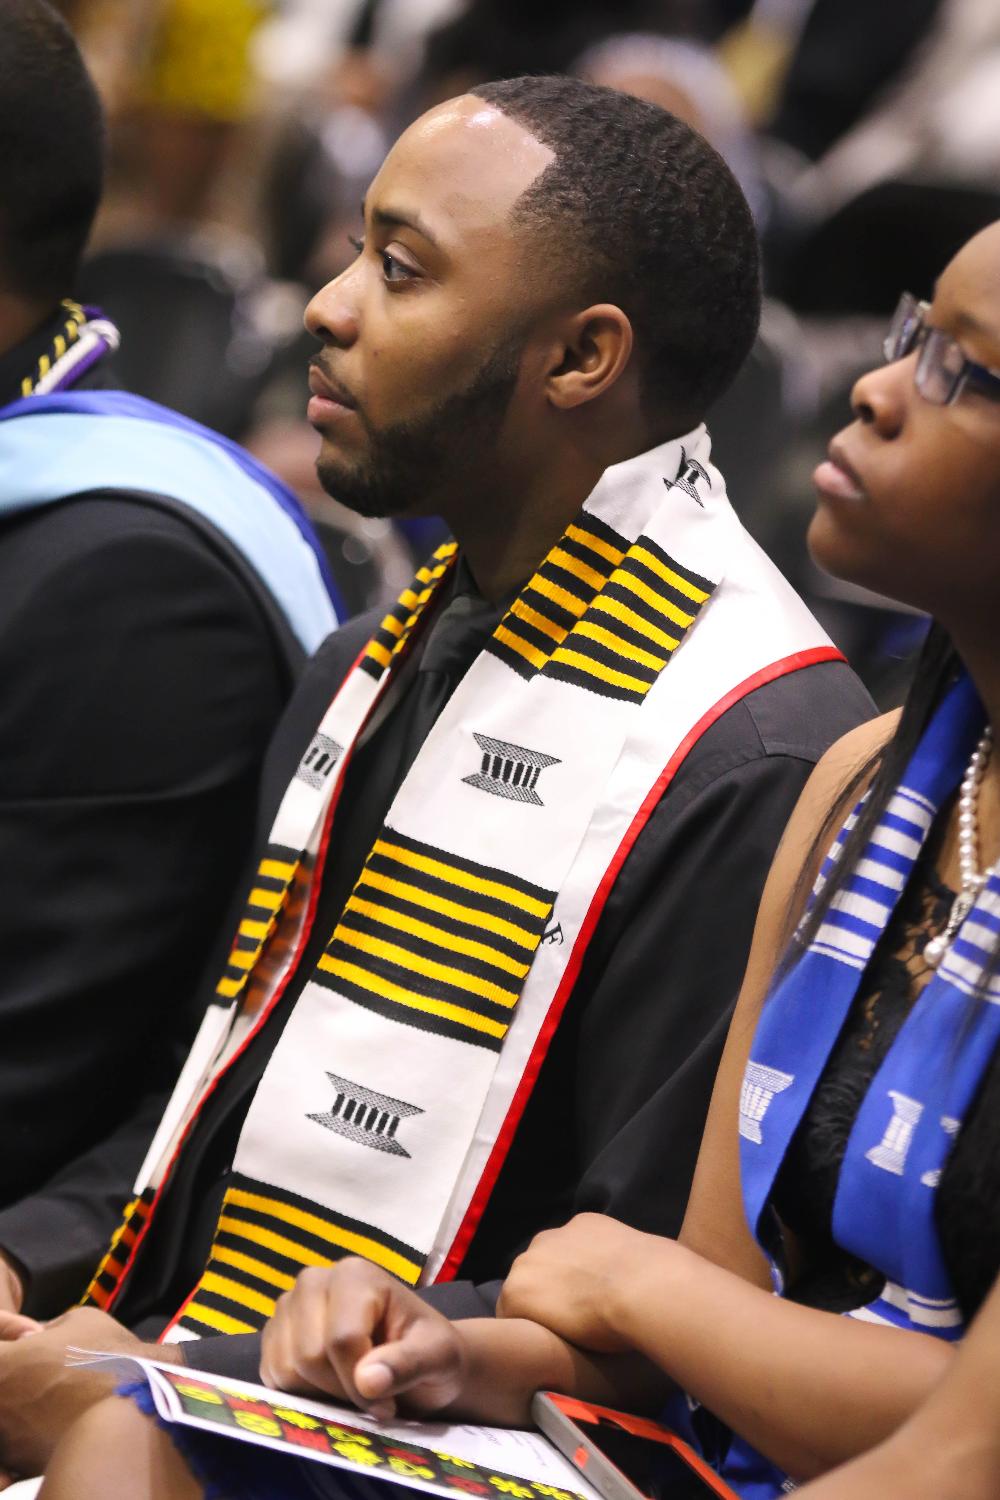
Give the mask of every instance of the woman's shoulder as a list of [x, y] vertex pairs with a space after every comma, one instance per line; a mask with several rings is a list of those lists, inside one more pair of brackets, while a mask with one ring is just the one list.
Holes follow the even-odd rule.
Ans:
[[894, 733], [899, 720], [899, 710], [879, 716], [849, 731], [836, 741], [817, 763], [800, 796], [783, 835], [764, 891], [758, 928], [770, 935], [767, 963], [774, 964], [788, 930], [789, 913], [800, 909], [829, 845], [847, 814], [863, 793], [880, 760], [880, 753]]
[[803, 823], [812, 822], [819, 826], [840, 809], [842, 803], [860, 796], [874, 772], [881, 757], [881, 752], [893, 737], [899, 722], [901, 710], [895, 709], [857, 726], [846, 733], [829, 748], [817, 763], [804, 788], [795, 814]]

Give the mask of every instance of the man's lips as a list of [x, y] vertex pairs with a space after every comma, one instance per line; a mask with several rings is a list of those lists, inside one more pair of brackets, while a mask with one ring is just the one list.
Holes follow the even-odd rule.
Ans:
[[316, 364], [310, 366], [308, 380], [309, 388], [313, 396], [321, 402], [329, 403], [347, 409], [355, 409], [357, 405], [355, 398], [341, 385], [323, 372]]
[[835, 439], [829, 446], [827, 460], [820, 464], [814, 472], [813, 482], [820, 495], [830, 498], [856, 502], [866, 499], [866, 493], [855, 471], [846, 458], [840, 443]]

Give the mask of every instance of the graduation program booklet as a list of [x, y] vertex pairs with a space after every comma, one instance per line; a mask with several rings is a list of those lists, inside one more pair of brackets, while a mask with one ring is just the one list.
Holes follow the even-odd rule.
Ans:
[[118, 1355], [99, 1355], [72, 1350], [71, 1363], [112, 1365], [123, 1380], [145, 1378], [163, 1420], [404, 1485], [436, 1495], [493, 1500], [600, 1500], [596, 1492], [539, 1432], [405, 1419], [382, 1423], [353, 1408], [293, 1396], [179, 1365]]

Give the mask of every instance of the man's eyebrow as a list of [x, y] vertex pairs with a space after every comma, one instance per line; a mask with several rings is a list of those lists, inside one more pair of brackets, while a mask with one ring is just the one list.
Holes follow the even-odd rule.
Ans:
[[[394, 228], [405, 227], [413, 229], [429, 242], [435, 249], [440, 249], [439, 240], [417, 213], [398, 212], [380, 207], [372, 209], [371, 216], [373, 224], [381, 228]], [[366, 205], [363, 200], [361, 207], [362, 217], [365, 217]]]

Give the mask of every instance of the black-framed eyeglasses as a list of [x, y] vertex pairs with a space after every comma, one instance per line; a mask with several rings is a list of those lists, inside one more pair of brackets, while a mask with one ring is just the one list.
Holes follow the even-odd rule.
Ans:
[[915, 350], [919, 350], [915, 376], [916, 388], [922, 397], [933, 404], [947, 405], [957, 400], [967, 385], [973, 385], [982, 394], [993, 400], [1000, 400], [1000, 372], [966, 358], [957, 342], [943, 330], [930, 327], [926, 321], [929, 304], [903, 292], [883, 344], [884, 357], [889, 363], [902, 359]]

